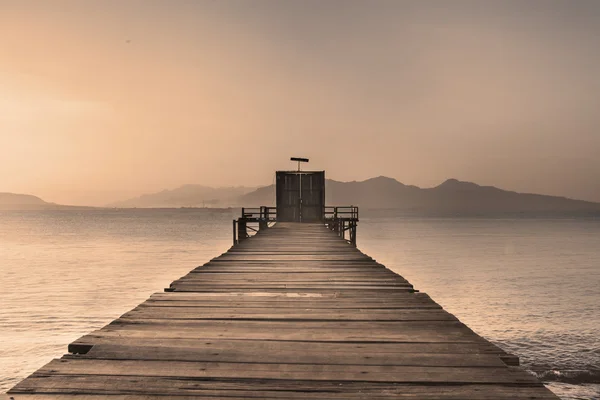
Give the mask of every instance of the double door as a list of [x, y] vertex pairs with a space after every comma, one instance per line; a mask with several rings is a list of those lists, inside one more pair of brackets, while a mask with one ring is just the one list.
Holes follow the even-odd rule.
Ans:
[[324, 171], [306, 171], [298, 172], [278, 171], [276, 178], [277, 212], [277, 220], [289, 222], [313, 222], [322, 221], [324, 217], [325, 195], [325, 180]]

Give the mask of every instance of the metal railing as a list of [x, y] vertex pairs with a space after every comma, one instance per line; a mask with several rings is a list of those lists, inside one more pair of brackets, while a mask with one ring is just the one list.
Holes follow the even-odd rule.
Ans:
[[347, 218], [359, 220], [359, 208], [356, 206], [325, 206], [324, 211], [325, 219]]
[[[325, 206], [325, 223], [329, 229], [334, 231], [343, 239], [356, 246], [356, 242], [357, 224], [359, 220], [359, 210], [357, 206]], [[346, 232], [348, 232], [348, 238], [346, 238]]]
[[[270, 224], [277, 222], [277, 207], [260, 206], [262, 207], [241, 208], [241, 217], [233, 221], [233, 241], [234, 245], [252, 236], [262, 230], [269, 228]], [[324, 218], [323, 223], [331, 230], [336, 232], [339, 236], [356, 247], [356, 236], [357, 224], [359, 220], [359, 210], [357, 206], [324, 206], [323, 213]]]
[[277, 207], [260, 206], [262, 207], [245, 208], [247, 207], [242, 208], [241, 214], [243, 218], [260, 220], [270, 222], [275, 222], [277, 215]]
[[252, 236], [261, 230], [268, 228], [270, 223], [271, 224], [275, 223], [277, 219], [277, 211], [276, 207], [260, 206], [262, 207], [245, 208], [247, 207], [241, 208], [241, 217], [236, 220], [233, 220], [233, 245], [238, 244], [242, 241]]

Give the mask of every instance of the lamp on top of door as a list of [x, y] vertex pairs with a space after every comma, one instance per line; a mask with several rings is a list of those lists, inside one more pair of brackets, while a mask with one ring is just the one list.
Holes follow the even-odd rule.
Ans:
[[309, 159], [307, 158], [291, 157], [290, 160], [293, 161], [297, 161], [298, 163], [298, 172], [300, 172], [301, 168], [300, 169], [300, 164], [301, 162], [305, 162], [308, 163], [309, 161]]

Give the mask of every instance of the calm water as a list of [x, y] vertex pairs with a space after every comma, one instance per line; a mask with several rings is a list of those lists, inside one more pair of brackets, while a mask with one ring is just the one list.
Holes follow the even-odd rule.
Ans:
[[[397, 218], [363, 218], [359, 226], [359, 248], [404, 276], [480, 334], [520, 357], [523, 365], [542, 378], [551, 389], [565, 399], [600, 399], [600, 220], [568, 219]], [[112, 210], [76, 212], [0, 212], [0, 394], [48, 361], [65, 353], [68, 343], [116, 318], [194, 267], [227, 250], [231, 240], [231, 221], [238, 210]]]

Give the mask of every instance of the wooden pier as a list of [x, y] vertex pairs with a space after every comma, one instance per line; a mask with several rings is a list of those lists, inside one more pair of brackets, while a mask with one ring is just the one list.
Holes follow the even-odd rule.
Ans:
[[105, 327], [82, 337], [69, 345], [69, 354], [52, 361], [10, 390], [7, 396], [16, 400], [99, 399], [251, 399], [558, 399], [536, 379], [518, 366], [518, 358], [507, 353], [476, 334], [423, 293], [417, 292], [409, 282], [361, 252], [321, 223], [279, 223], [234, 246], [227, 252], [172, 283], [165, 293], [154, 294], [148, 300]]

